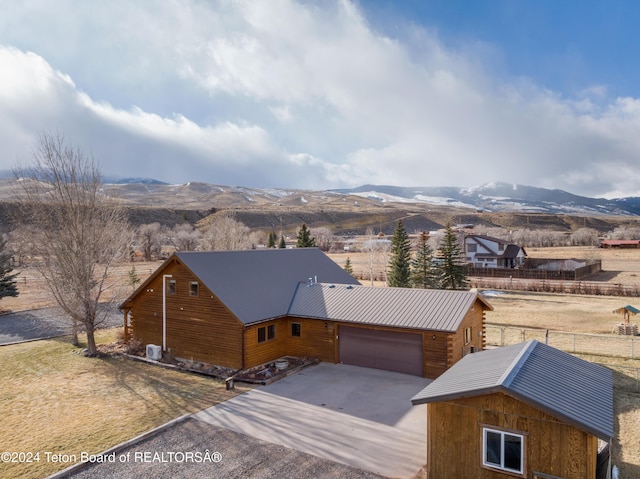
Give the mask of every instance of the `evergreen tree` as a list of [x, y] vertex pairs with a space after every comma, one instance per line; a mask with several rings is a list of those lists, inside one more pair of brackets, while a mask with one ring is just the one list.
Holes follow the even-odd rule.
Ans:
[[391, 241], [391, 252], [388, 267], [388, 285], [394, 287], [411, 287], [410, 274], [411, 247], [409, 237], [405, 229], [401, 220], [399, 220]]
[[137, 286], [141, 281], [140, 277], [137, 274], [137, 272], [134, 265], [131, 269], [128, 273], [127, 284], [131, 286], [133, 290], [135, 290]]
[[309, 247], [316, 247], [316, 240], [310, 235], [310, 231], [307, 227], [303, 222], [297, 236], [297, 242], [296, 247], [300, 248]]
[[276, 244], [276, 235], [274, 232], [270, 232], [268, 236], [268, 238], [266, 246], [268, 248], [275, 248]]
[[278, 246], [279, 247], [277, 248], [284, 249], [286, 248], [286, 244], [284, 236], [282, 236], [280, 237], [280, 241]]
[[463, 249], [455, 233], [449, 224], [447, 224], [445, 233], [438, 251], [438, 256], [442, 263], [440, 267], [439, 276], [439, 285], [441, 289], [460, 290], [468, 289], [468, 282], [465, 273], [465, 258]]
[[411, 283], [414, 288], [418, 288], [429, 289], [438, 287], [438, 273], [433, 264], [433, 251], [428, 242], [428, 234], [423, 231], [420, 235], [418, 240], [415, 257], [411, 261]]
[[12, 274], [13, 269], [11, 265], [12, 258], [10, 254], [5, 252], [6, 240], [0, 236], [0, 299], [7, 297], [17, 297], [19, 294], [17, 287], [16, 278], [17, 274]]
[[344, 269], [348, 274], [353, 275], [353, 270], [351, 261], [349, 257], [347, 257], [345, 262]]

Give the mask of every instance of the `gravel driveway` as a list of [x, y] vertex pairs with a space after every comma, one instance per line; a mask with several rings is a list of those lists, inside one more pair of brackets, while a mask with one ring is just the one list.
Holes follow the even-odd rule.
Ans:
[[[0, 315], [0, 345], [63, 336], [71, 334], [71, 327], [68, 317], [58, 307], [7, 313]], [[107, 317], [100, 327], [104, 328], [118, 326], [123, 324], [123, 316], [114, 305], [107, 310]]]
[[[267, 479], [295, 478], [300, 479], [378, 479], [382, 477], [378, 475], [260, 440], [189, 417], [163, 431], [115, 453], [115, 463], [96, 463], [77, 472], [64, 476], [78, 479], [95, 478], [106, 479], [110, 478], [127, 479], [153, 478], [164, 479], [184, 478]], [[206, 454], [220, 453], [219, 461], [187, 462], [184, 458], [187, 452]], [[178, 459], [170, 461], [170, 456]]]

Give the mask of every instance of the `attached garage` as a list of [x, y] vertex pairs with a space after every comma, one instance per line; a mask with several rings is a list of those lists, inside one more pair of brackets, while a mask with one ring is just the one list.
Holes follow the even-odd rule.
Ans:
[[363, 328], [340, 325], [338, 330], [339, 362], [353, 365], [387, 370], [421, 376], [423, 375], [422, 340], [422, 334]]
[[[302, 335], [297, 342], [313, 344], [313, 354], [310, 347], [308, 355], [316, 355], [322, 350], [324, 358], [334, 357], [333, 361], [358, 366], [381, 369], [435, 379], [464, 355], [484, 348], [484, 312], [493, 308], [475, 291], [432, 290], [407, 288], [384, 288], [323, 283], [300, 283], [288, 312], [289, 321], [317, 321], [318, 327], [312, 331], [308, 323], [302, 329]], [[297, 353], [305, 351], [301, 347]]]

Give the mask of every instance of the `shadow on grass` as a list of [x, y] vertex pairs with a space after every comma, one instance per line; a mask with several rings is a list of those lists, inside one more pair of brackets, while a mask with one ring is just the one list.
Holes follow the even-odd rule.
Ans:
[[132, 398], [136, 399], [147, 408], [165, 419], [169, 419], [182, 414], [194, 412], [219, 403], [237, 395], [236, 391], [227, 391], [224, 382], [218, 379], [205, 377], [181, 371], [170, 370], [121, 357], [103, 357], [92, 358], [100, 364], [104, 376], [110, 380], [114, 395], [118, 390], [125, 391]]

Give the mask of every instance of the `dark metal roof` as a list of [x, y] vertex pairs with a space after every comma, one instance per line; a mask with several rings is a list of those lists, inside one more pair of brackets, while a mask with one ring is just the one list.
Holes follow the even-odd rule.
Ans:
[[502, 392], [607, 441], [613, 437], [613, 393], [612, 372], [605, 368], [583, 360], [532, 339], [528, 342], [467, 355], [428, 386], [411, 399], [415, 405]]
[[519, 246], [514, 244], [509, 244], [505, 249], [502, 256], [506, 258], [514, 259], [518, 257], [519, 252], [523, 249]]
[[248, 324], [286, 315], [298, 283], [313, 278], [319, 281], [328, 281], [357, 285], [361, 284], [317, 248], [297, 248], [295, 249], [278, 249], [231, 251], [179, 252], [170, 258], [152, 276], [157, 276], [174, 257], [184, 264], [242, 323]]
[[452, 332], [457, 330], [466, 313], [479, 301], [485, 309], [492, 310], [491, 305], [475, 291], [459, 291], [401, 288], [384, 288], [350, 285], [326, 284], [301, 284], [297, 290], [288, 315], [366, 324]]

